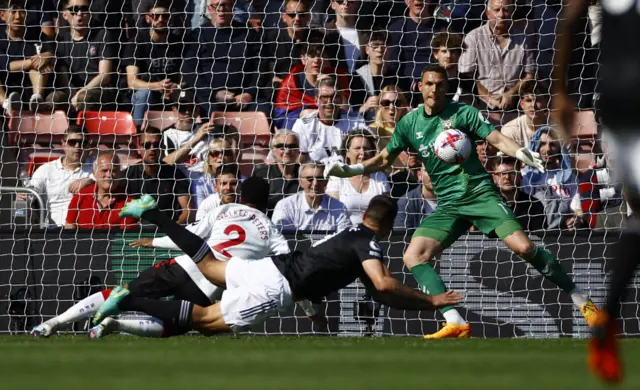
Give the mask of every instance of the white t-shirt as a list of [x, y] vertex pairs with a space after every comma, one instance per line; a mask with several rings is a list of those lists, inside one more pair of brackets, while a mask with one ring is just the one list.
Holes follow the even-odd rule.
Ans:
[[368, 190], [363, 193], [359, 193], [353, 186], [348, 178], [343, 178], [331, 177], [327, 185], [326, 192], [339, 194], [339, 200], [345, 205], [350, 216], [351, 224], [356, 225], [362, 223], [363, 214], [372, 198], [377, 195], [390, 192], [390, 185], [387, 176], [382, 172], [376, 172], [370, 176]]
[[342, 202], [327, 195], [323, 195], [321, 206], [314, 210], [308, 203], [303, 190], [295, 194], [281, 199], [276, 205], [272, 217], [272, 221], [283, 231], [294, 231], [298, 230], [311, 231], [329, 231], [334, 230], [339, 231], [350, 226], [350, 219], [345, 206]]
[[518, 143], [522, 147], [530, 148], [531, 137], [533, 136], [534, 131], [529, 128], [528, 123], [528, 119], [526, 115], [521, 115], [504, 125], [501, 130], [501, 133], [507, 137], [512, 139]]
[[358, 35], [358, 31], [354, 28], [346, 27], [338, 27], [339, 33], [343, 41], [343, 45], [345, 53], [345, 58], [348, 66], [348, 70], [349, 74], [354, 73], [356, 68], [357, 62], [361, 55], [360, 51], [361, 51], [359, 39]]
[[[207, 140], [198, 142], [191, 150], [189, 153], [189, 158], [183, 163], [177, 165], [185, 175], [189, 176], [189, 172], [195, 172], [202, 173], [209, 142], [213, 137]], [[191, 131], [178, 130], [174, 128], [170, 128], [163, 132], [163, 136], [162, 143], [165, 156], [171, 153], [170, 147], [174, 147], [177, 150], [188, 142], [194, 137], [195, 133]]]
[[353, 130], [366, 129], [366, 125], [364, 119], [358, 114], [352, 114], [342, 111], [339, 119], [330, 126], [324, 124], [318, 119], [317, 111], [298, 119], [293, 126], [292, 131], [298, 134], [300, 142], [300, 153], [308, 153], [311, 160], [320, 161], [331, 156], [333, 150], [339, 150], [341, 146], [343, 138], [347, 133]]
[[44, 164], [34, 172], [29, 185], [32, 188], [44, 197], [48, 213], [48, 222], [60, 226], [65, 224], [69, 204], [73, 196], [69, 190], [69, 186], [73, 181], [90, 177], [92, 173], [92, 164], [85, 163], [80, 167], [72, 171], [65, 169], [62, 163], [61, 158]]
[[199, 221], [205, 218], [207, 215], [220, 206], [220, 198], [218, 193], [214, 193], [202, 201], [199, 205], [197, 209], [196, 216], [196, 221]]

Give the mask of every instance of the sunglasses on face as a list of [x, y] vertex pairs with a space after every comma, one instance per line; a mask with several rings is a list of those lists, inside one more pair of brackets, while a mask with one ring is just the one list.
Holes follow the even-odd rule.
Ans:
[[273, 146], [275, 147], [273, 148], [282, 150], [287, 149], [297, 149], [299, 148], [298, 144], [290, 144], [282, 143], [278, 143]]
[[168, 19], [170, 15], [170, 13], [166, 12], [162, 12], [158, 13], [151, 13], [150, 16], [155, 20], [157, 20], [161, 18]]
[[299, 12], [301, 13], [295, 12], [288, 12], [284, 14], [293, 19], [297, 17], [296, 16], [300, 18], [308, 17], [309, 15], [309, 13], [305, 12]]
[[143, 148], [147, 150], [156, 149], [160, 147], [160, 142], [146, 142], [144, 143], [143, 144]]
[[233, 4], [231, 3], [220, 3], [216, 4], [212, 4], [208, 5], [208, 8], [211, 10], [216, 10], [214, 11], [223, 10], [228, 10], [233, 9]]
[[66, 139], [66, 144], [69, 146], [75, 147], [82, 146], [86, 145], [87, 142], [85, 140], [81, 139], [68, 139], [67, 141]]
[[398, 108], [397, 101], [385, 100], [381, 100], [380, 102], [380, 106], [386, 108], [390, 108], [392, 105], [394, 108]]
[[75, 15], [79, 13], [89, 13], [89, 6], [85, 5], [80, 5], [82, 6], [74, 5], [76, 6], [68, 7], [67, 9], [71, 14]]
[[303, 177], [302, 179], [309, 182], [315, 181], [314, 180], [319, 182], [328, 180], [326, 179], [322, 176], [309, 176], [307, 177]]

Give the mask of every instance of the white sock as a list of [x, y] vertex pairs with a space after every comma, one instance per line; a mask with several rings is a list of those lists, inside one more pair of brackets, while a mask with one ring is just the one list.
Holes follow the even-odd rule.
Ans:
[[456, 309], [451, 309], [444, 313], [443, 314], [447, 324], [451, 324], [462, 325], [466, 324], [466, 321], [464, 320]]
[[116, 329], [122, 332], [144, 337], [154, 337], [159, 338], [163, 336], [164, 330], [163, 322], [161, 320], [154, 318], [142, 320], [116, 320]]
[[570, 295], [572, 300], [575, 305], [579, 308], [586, 304], [588, 302], [589, 298], [587, 294], [583, 291], [578, 288], [575, 288], [574, 290], [570, 292]]
[[94, 314], [105, 301], [103, 291], [102, 291], [89, 296], [74, 305], [66, 311], [50, 321], [54, 321], [59, 325], [77, 322], [78, 321], [89, 317]]

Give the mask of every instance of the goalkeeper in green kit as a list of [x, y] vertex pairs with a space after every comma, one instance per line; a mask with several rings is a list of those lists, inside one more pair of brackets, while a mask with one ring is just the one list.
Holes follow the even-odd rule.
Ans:
[[[516, 254], [530, 263], [545, 277], [571, 296], [572, 300], [591, 327], [602, 314], [584, 292], [579, 290], [554, 256], [545, 249], [536, 247], [524, 232], [509, 208], [502, 200], [498, 191], [473, 150], [469, 158], [460, 165], [447, 163], [438, 159], [432, 146], [439, 133], [450, 128], [464, 132], [472, 141], [484, 139], [506, 155], [511, 156], [536, 169], [544, 171], [543, 163], [538, 154], [520, 146], [514, 141], [504, 136], [491, 125], [476, 108], [449, 100], [444, 96], [448, 90], [448, 81], [446, 71], [438, 65], [429, 65], [423, 70], [420, 86], [425, 103], [405, 116], [397, 125], [390, 142], [385, 149], [372, 158], [356, 165], [351, 165], [335, 162], [326, 167], [324, 176], [349, 177], [383, 170], [391, 165], [399, 153], [410, 147], [418, 152], [431, 179], [438, 201], [437, 209], [425, 218], [415, 232], [403, 258], [405, 264], [421, 288], [432, 294], [440, 294], [446, 291], [444, 283], [429, 261], [453, 243], [473, 225], [485, 234], [498, 237]], [[440, 309], [447, 324], [437, 332], [424, 338], [465, 338], [470, 336], [470, 326], [453, 306]]]

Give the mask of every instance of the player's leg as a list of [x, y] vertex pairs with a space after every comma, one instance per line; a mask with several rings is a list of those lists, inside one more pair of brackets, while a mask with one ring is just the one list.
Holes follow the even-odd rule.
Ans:
[[[436, 256], [443, 250], [450, 246], [459, 236], [469, 229], [469, 225], [467, 221], [457, 218], [453, 211], [446, 207], [442, 207], [424, 219], [414, 234], [408, 247], [403, 256], [404, 264], [410, 271], [421, 289], [430, 294], [440, 294], [446, 292], [447, 288], [441, 278], [435, 270], [431, 261]], [[452, 305], [440, 309], [447, 323], [440, 331], [424, 337], [429, 338], [470, 337], [470, 327], [464, 319]]]
[[488, 235], [495, 235], [500, 239], [516, 254], [528, 262], [547, 279], [571, 296], [572, 301], [578, 307], [590, 326], [594, 325], [600, 315], [599, 311], [584, 292], [578, 289], [572, 279], [565, 271], [554, 255], [545, 249], [537, 247], [524, 232], [508, 206], [492, 191], [486, 192], [475, 197], [475, 204], [466, 205], [462, 207], [462, 212], [469, 215], [471, 221], [479, 230]]
[[111, 289], [107, 289], [93, 294], [83, 299], [72, 306], [63, 313], [40, 324], [32, 329], [31, 334], [35, 337], [48, 337], [56, 333], [57, 329], [65, 325], [74, 323], [88, 318], [93, 315], [109, 296]]

